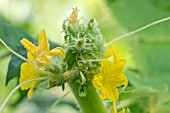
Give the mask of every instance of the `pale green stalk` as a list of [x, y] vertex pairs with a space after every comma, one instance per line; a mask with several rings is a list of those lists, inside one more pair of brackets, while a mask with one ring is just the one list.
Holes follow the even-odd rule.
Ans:
[[31, 82], [42, 80], [49, 78], [50, 77], [43, 77], [41, 78], [37, 78], [29, 80], [26, 81], [16, 86], [10, 93], [2, 104], [0, 108], [0, 113], [2, 112], [2, 110], [10, 98], [13, 94], [15, 92], [22, 86]]
[[48, 113], [50, 113], [51, 110], [64, 98], [71, 92], [69, 90], [68, 92], [58, 99], [54, 102], [47, 112]]
[[29, 62], [33, 64], [35, 64], [35, 63], [22, 56], [13, 50], [0, 38], [0, 41], [8, 50], [21, 59], [27, 62]]
[[117, 37], [113, 39], [106, 44], [106, 46], [110, 45], [116, 41], [122, 39], [126, 37], [134, 34], [148, 28], [152, 26], [160, 23], [163, 22], [170, 20], [170, 17], [166, 17], [168, 18], [165, 18], [155, 21], [140, 28], [130, 32]]

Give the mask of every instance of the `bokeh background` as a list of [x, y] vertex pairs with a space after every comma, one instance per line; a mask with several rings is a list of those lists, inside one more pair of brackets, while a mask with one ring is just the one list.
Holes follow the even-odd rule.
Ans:
[[[4, 29], [9, 29], [4, 27], [4, 23], [6, 22], [10, 23], [13, 27], [20, 28], [28, 32], [35, 39], [37, 39], [38, 34], [41, 29], [45, 29], [50, 40], [59, 44], [63, 44], [62, 23], [64, 20], [68, 18], [71, 13], [73, 8], [77, 6], [79, 10], [79, 18], [83, 18], [87, 19], [96, 18], [106, 43], [118, 36], [139, 28], [154, 21], [170, 16], [170, 0], [0, 0], [0, 37], [4, 37]], [[127, 59], [126, 69], [125, 73], [129, 81], [129, 85], [124, 92], [120, 92], [120, 98], [118, 102], [118, 110], [124, 107], [128, 107], [132, 113], [166, 113], [170, 112], [170, 39], [170, 22], [167, 21], [148, 28], [143, 31], [115, 42], [119, 53]], [[26, 98], [19, 100], [21, 95], [17, 91], [12, 97], [3, 111], [3, 113], [46, 113], [51, 104], [69, 90], [68, 86], [64, 92], [59, 88], [55, 87], [48, 90], [39, 89], [35, 91], [33, 99], [29, 100]], [[0, 106], [10, 92], [17, 84], [17, 78], [12, 79], [6, 87], [6, 76], [9, 62], [12, 54], [0, 43]], [[50, 112], [53, 113], [79, 113], [79, 110], [73, 95], [71, 93], [66, 97]], [[15, 37], [12, 37], [12, 31], [5, 35], [13, 38], [15, 44]]]

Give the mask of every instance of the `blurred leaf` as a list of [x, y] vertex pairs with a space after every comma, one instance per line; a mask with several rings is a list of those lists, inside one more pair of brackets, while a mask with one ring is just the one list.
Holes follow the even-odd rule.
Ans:
[[170, 105], [170, 101], [168, 101], [164, 103], [164, 105], [169, 107]]
[[[161, 8], [157, 6], [148, 0], [121, 0], [118, 2], [108, 2], [108, 4], [114, 16], [115, 17], [116, 17], [118, 22], [129, 31], [131, 31], [141, 27], [148, 24], [152, 22], [169, 16], [170, 12], [170, 11], [166, 11], [159, 9]], [[137, 34], [141, 36], [145, 36], [147, 38], [155, 38], [153, 39], [157, 38], [153, 36], [159, 36], [163, 34], [166, 35], [170, 35], [170, 22], [163, 22], [165, 23], [158, 24], [154, 26], [151, 28], [149, 28], [153, 30], [145, 30], [140, 33]], [[170, 7], [170, 4], [168, 1], [169, 5]]]
[[170, 112], [170, 100], [167, 101], [163, 103], [162, 103], [161, 107], [166, 110]]
[[32, 40], [33, 40], [30, 35], [23, 30], [19, 28], [17, 28], [13, 26], [9, 23], [8, 23], [1, 21], [0, 22], [0, 38], [11, 48], [16, 51], [17, 50], [17, 46], [21, 45], [20, 42], [20, 41], [22, 38], [26, 38], [31, 41]]
[[[23, 30], [19, 28], [14, 27], [13, 25], [8, 22], [3, 18], [0, 18], [0, 38], [12, 49], [21, 55], [25, 57], [26, 57], [26, 55], [27, 51], [25, 50], [23, 46], [21, 46], [20, 41], [22, 38], [26, 38], [31, 41], [33, 40], [30, 35]], [[9, 63], [8, 68], [6, 79], [6, 86], [9, 82], [9, 81], [15, 77], [19, 77], [17, 79], [18, 81], [20, 74], [20, 67], [23, 61], [24, 60], [22, 60], [16, 56], [14, 55], [13, 54]], [[20, 90], [19, 92], [20, 96], [16, 103], [17, 103], [24, 97], [25, 97], [27, 91], [22, 91]], [[4, 57], [6, 56], [10, 53], [6, 54], [4, 54], [6, 55], [1, 57]]]
[[[170, 31], [170, 23], [169, 21], [153, 26], [150, 31], [150, 29], [147, 29], [140, 33], [136, 34], [139, 37], [135, 37], [135, 39], [129, 41], [132, 51], [133, 59], [136, 65], [135, 69], [131, 69], [126, 72], [129, 80], [132, 85], [137, 87], [141, 86], [146, 87], [150, 87], [161, 91], [165, 89], [165, 86], [168, 86], [170, 89], [170, 81], [169, 83], [170, 77], [169, 75], [170, 71], [170, 66], [168, 62], [170, 59], [170, 55], [168, 51], [170, 50], [170, 37], [169, 39]], [[163, 10], [158, 6], [153, 4], [153, 0], [143, 0], [139, 1], [135, 0], [123, 0], [118, 2], [114, 2], [108, 1], [110, 8], [113, 14], [117, 19], [120, 24], [130, 31], [139, 28], [156, 20], [169, 16], [170, 12], [169, 10]], [[170, 3], [168, 1], [169, 5], [170, 7]], [[168, 92], [170, 95], [170, 90]], [[162, 1], [166, 2], [165, 0]]]
[[[162, 90], [166, 87], [170, 88], [170, 81], [169, 83], [170, 78], [169, 74], [170, 72], [170, 67], [168, 62], [166, 61], [170, 61], [170, 55], [168, 52], [170, 49], [170, 43], [166, 42], [167, 43], [139, 43], [132, 49], [133, 57], [133, 58], [135, 62], [137, 71], [128, 70], [127, 73], [128, 78], [131, 84], [135, 86], [140, 86], [151, 87], [158, 90]], [[169, 95], [170, 94], [170, 90], [168, 90]]]
[[120, 90], [120, 94], [119, 101], [132, 98], [135, 99], [148, 96], [153, 95], [159, 94], [164, 92], [162, 91], [156, 90], [151, 88], [145, 87], [139, 87], [137, 88], [130, 88], [129, 90], [129, 88], [122, 92]]
[[170, 11], [170, 1], [168, 0], [150, 0], [153, 5], [155, 5], [155, 6], [160, 8], [161, 10]]
[[[26, 51], [21, 45], [20, 40], [24, 37], [31, 41], [33, 40], [30, 35], [23, 30], [19, 28], [17, 28], [15, 27], [3, 20], [4, 21], [0, 21], [0, 38], [12, 49], [21, 55], [25, 57], [26, 57]], [[16, 56], [14, 55], [12, 55], [12, 57], [8, 66], [8, 69], [6, 79], [6, 86], [10, 80], [16, 76], [20, 77], [19, 76], [20, 71], [20, 67], [23, 61], [24, 60], [22, 60]]]
[[[140, 101], [139, 103], [135, 103], [135, 104], [129, 106], [130, 109], [132, 113], [149, 113], [146, 109], [147, 108], [144, 109], [143, 105], [141, 105]], [[139, 111], [140, 111], [141, 112], [139, 112]]]
[[10, 106], [14, 108], [16, 108], [17, 105], [21, 102], [22, 102], [23, 98], [27, 95], [28, 91], [29, 90], [24, 90], [18, 89], [18, 92], [19, 96]]
[[0, 23], [9, 23], [5, 18], [4, 16], [0, 14]]
[[[16, 79], [19, 79], [20, 73], [20, 67], [21, 65], [24, 61], [15, 55], [12, 55], [11, 59], [9, 63], [8, 68], [6, 79], [6, 85], [8, 85], [9, 81], [15, 77], [19, 77]], [[21, 55], [21, 56], [26, 57], [27, 53], [27, 52], [23, 46], [18, 47], [20, 46], [17, 47], [18, 50], [16, 52]]]
[[6, 52], [1, 55], [0, 56], [0, 61], [9, 56], [10, 54], [11, 56], [11, 52]]
[[[61, 97], [59, 97], [52, 95], [50, 97], [41, 95], [39, 94], [40, 95], [35, 95], [31, 101], [33, 103], [39, 107], [39, 108], [43, 109], [43, 112], [41, 113], [46, 113], [48, 107], [49, 108], [53, 103], [57, 102], [55, 101], [57, 100]], [[61, 105], [67, 105], [74, 109], [74, 110], [79, 111], [79, 107], [77, 105], [74, 101], [71, 101], [63, 99], [57, 104], [56, 108], [57, 107], [59, 107], [57, 106], [61, 107]]]

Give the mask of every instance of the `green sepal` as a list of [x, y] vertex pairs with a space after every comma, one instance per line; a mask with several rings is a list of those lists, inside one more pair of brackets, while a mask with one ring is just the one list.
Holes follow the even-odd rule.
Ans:
[[65, 83], [63, 82], [61, 86], [63, 91], [65, 90]]
[[68, 51], [66, 53], [66, 57], [64, 62], [66, 62], [68, 66], [67, 67], [68, 70], [70, 70], [73, 66], [76, 60], [77, 52], [75, 52], [75, 50], [68, 49]]
[[49, 88], [56, 86], [61, 86], [63, 82], [63, 76], [61, 75], [55, 75], [49, 79]]
[[87, 90], [87, 86], [85, 85], [80, 85], [78, 89], [78, 95], [81, 97], [86, 97], [88, 91]]

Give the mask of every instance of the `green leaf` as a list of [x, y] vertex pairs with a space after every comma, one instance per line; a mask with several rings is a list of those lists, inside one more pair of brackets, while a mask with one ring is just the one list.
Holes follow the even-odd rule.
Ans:
[[74, 64], [74, 61], [75, 63], [77, 53], [73, 50], [69, 49], [68, 51], [67, 49], [65, 61], [67, 63], [68, 67], [66, 67], [70, 70]]
[[166, 110], [170, 112], [170, 100], [167, 101], [161, 104], [163, 105], [161, 107]]
[[[27, 51], [23, 48], [25, 47], [21, 46], [20, 41], [22, 38], [26, 38], [31, 41], [33, 40], [30, 35], [23, 30], [19, 28], [14, 27], [14, 26], [5, 20], [1, 18], [0, 19], [0, 38], [12, 49], [21, 55], [25, 57], [26, 57]], [[22, 60], [16, 56], [14, 55], [13, 54], [9, 63], [8, 68], [6, 79], [6, 85], [8, 85], [9, 81], [15, 77], [17, 77], [17, 80], [19, 80], [20, 72], [20, 67], [23, 62], [23, 60]], [[18, 100], [14, 103], [17, 103], [22, 100], [22, 99], [27, 93], [27, 91], [22, 91], [20, 90], [19, 92], [20, 96]]]
[[16, 51], [17, 50], [17, 46], [18, 46], [22, 45], [20, 44], [20, 40], [23, 38], [26, 38], [31, 41], [33, 40], [30, 35], [23, 30], [19, 28], [17, 28], [13, 26], [9, 23], [7, 23], [0, 21], [0, 38], [11, 48]]
[[[23, 30], [19, 28], [14, 27], [14, 26], [9, 23], [5, 22], [4, 20], [0, 20], [0, 38], [12, 49], [21, 55], [25, 57], [26, 57], [26, 51], [21, 45], [20, 41], [23, 37], [26, 38], [31, 41], [33, 40], [30, 35]], [[8, 84], [11, 79], [18, 76], [19, 78], [20, 72], [20, 67], [23, 61], [24, 60], [22, 60], [16, 56], [14, 55], [12, 55], [10, 62], [8, 66], [8, 69], [6, 79], [6, 85]]]
[[143, 97], [146, 97], [152, 95], [156, 95], [162, 93], [163, 93], [163, 91], [157, 90], [151, 88], [145, 87], [139, 87], [135, 88], [128, 88], [124, 91], [120, 91], [120, 94], [119, 101], [129, 99], [135, 99]]
[[[120, 24], [124, 27], [129, 31], [131, 31], [137, 29], [154, 21], [167, 17], [169, 17], [170, 10], [163, 10], [158, 6], [148, 0], [121, 0], [123, 1], [115, 2], [108, 2], [108, 4], [114, 16]], [[158, 24], [148, 29], [152, 29], [150, 30], [145, 30], [137, 34], [140, 36], [148, 38], [149, 35], [149, 38], [153, 38], [153, 37], [150, 36], [160, 36], [163, 34], [166, 35], [170, 35], [170, 31], [169, 33], [170, 27], [170, 22], [163, 22], [165, 23]], [[167, 3], [170, 7], [170, 2], [168, 2]], [[155, 37], [154, 38], [155, 39]]]
[[[170, 77], [169, 75], [170, 71], [170, 67], [168, 61], [170, 61], [170, 55], [168, 52], [170, 49], [170, 43], [166, 42], [164, 43], [139, 43], [132, 49], [133, 57], [134, 60], [136, 65], [136, 71], [130, 70], [128, 70], [126, 75], [127, 75], [129, 80], [132, 85], [140, 87], [139, 86], [151, 87], [158, 90], [162, 90], [170, 87], [170, 81], [169, 83]], [[170, 90], [168, 90], [168, 94], [170, 94]]]
[[[6, 85], [8, 85], [9, 81], [15, 77], [18, 77], [19, 80], [20, 73], [20, 69], [21, 65], [24, 61], [15, 55], [12, 55], [11, 59], [9, 63], [8, 68], [6, 79]], [[17, 47], [18, 51], [15, 51], [21, 55], [21, 56], [26, 57], [27, 53], [27, 52], [23, 46], [18, 47], [20, 46]]]

